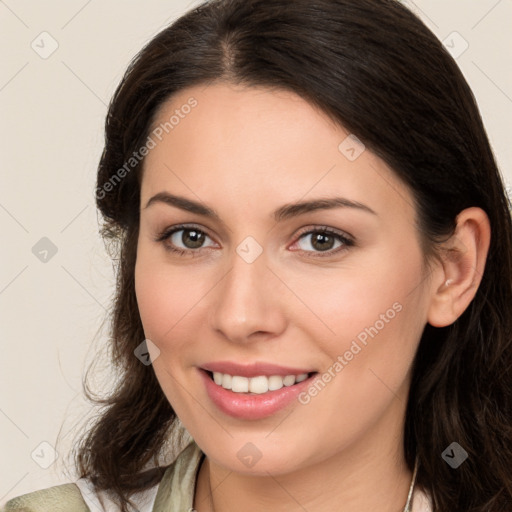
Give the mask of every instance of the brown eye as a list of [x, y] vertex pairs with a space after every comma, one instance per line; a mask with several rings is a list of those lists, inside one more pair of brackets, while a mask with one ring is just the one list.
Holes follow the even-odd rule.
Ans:
[[[175, 232], [170, 238], [171, 241], [176, 244], [177, 241], [181, 242], [186, 248], [195, 249], [200, 248], [204, 242], [205, 238], [205, 234], [199, 230], [193, 229], [184, 229]], [[175, 236], [181, 232], [182, 232], [181, 236]], [[175, 238], [175, 240], [172, 239]]]
[[188, 226], [175, 226], [164, 231], [155, 241], [164, 243], [166, 249], [172, 252], [183, 254], [195, 255], [194, 253], [199, 252], [198, 249], [215, 245], [213, 242], [209, 245], [204, 245], [207, 239], [211, 240], [211, 238], [203, 231], [195, 227]]
[[336, 241], [334, 236], [327, 234], [318, 232], [311, 235], [311, 240], [310, 242], [311, 246], [320, 251], [323, 251], [332, 249]]
[[[338, 232], [328, 228], [318, 228], [302, 234], [296, 243], [301, 251], [309, 253], [326, 253], [325, 256], [327, 256], [335, 254], [354, 245], [354, 242], [349, 238]], [[319, 256], [324, 256], [323, 254], [316, 254]]]

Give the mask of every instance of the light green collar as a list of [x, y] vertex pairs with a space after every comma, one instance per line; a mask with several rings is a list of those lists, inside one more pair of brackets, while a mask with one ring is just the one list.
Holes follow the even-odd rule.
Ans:
[[177, 458], [166, 470], [159, 485], [152, 512], [167, 512], [180, 511], [187, 512], [193, 509], [193, 504], [196, 480], [199, 467], [204, 454], [194, 440], [179, 454]]

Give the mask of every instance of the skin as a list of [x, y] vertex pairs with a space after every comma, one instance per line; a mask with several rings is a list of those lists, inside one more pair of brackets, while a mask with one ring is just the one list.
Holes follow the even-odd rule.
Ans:
[[[293, 92], [219, 83], [182, 90], [162, 106], [153, 125], [163, 123], [193, 95], [199, 104], [146, 155], [141, 186], [141, 216], [135, 277], [137, 299], [145, 334], [161, 351], [152, 364], [163, 391], [186, 428], [207, 456], [199, 471], [193, 507], [199, 511], [335, 511], [342, 502], [344, 512], [402, 511], [412, 476], [403, 457], [403, 426], [413, 358], [426, 322], [438, 327], [453, 323], [473, 299], [484, 268], [490, 237], [488, 217], [478, 208], [465, 209], [458, 217], [457, 231], [447, 244], [458, 257], [442, 257], [425, 266], [411, 192], [381, 160], [367, 150], [352, 162], [337, 148], [350, 133]], [[306, 406], [296, 401], [268, 418], [250, 421], [233, 418], [218, 410], [208, 397], [197, 368], [210, 361], [229, 360], [245, 363], [262, 361], [326, 372], [364, 329], [375, 324], [397, 302], [402, 308]], [[286, 203], [339, 196], [367, 205], [375, 214], [353, 208], [321, 209], [277, 222], [271, 213]], [[207, 205], [219, 213], [220, 221], [159, 202], [146, 206], [151, 196], [164, 191]], [[182, 223], [191, 223], [207, 235], [199, 249], [183, 230], [166, 241], [154, 241], [163, 230]], [[318, 235], [302, 234], [317, 227], [329, 227], [353, 238], [354, 246], [345, 246], [337, 239], [329, 246], [314, 244]], [[237, 254], [236, 247], [250, 235], [264, 251], [250, 264]], [[257, 463], [249, 469], [236, 454], [249, 441], [262, 453]], [[182, 256], [165, 249], [172, 244], [189, 252]]]

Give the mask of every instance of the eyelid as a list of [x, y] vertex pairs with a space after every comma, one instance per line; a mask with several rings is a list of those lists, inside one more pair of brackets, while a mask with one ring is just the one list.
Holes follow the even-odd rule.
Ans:
[[158, 241], [163, 241], [168, 238], [173, 234], [178, 231], [185, 230], [194, 230], [194, 229], [203, 233], [213, 240], [213, 239], [205, 228], [199, 225], [193, 224], [179, 224], [171, 226], [165, 228], [161, 231], [155, 236], [155, 241], [160, 242]]
[[332, 234], [337, 235], [355, 244], [355, 237], [348, 232], [339, 230], [325, 225], [313, 225], [300, 229], [296, 237], [299, 238], [305, 234], [308, 234], [314, 232], [326, 232]]

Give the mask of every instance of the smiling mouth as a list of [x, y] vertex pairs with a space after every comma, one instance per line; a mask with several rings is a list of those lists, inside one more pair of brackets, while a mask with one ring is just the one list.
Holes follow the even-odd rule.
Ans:
[[267, 376], [263, 375], [252, 377], [247, 377], [218, 372], [213, 372], [205, 370], [209, 377], [216, 385], [232, 392], [248, 395], [257, 395], [279, 390], [285, 387], [291, 387], [310, 378], [319, 372], [304, 373], [296, 375], [291, 374], [285, 376], [277, 375]]

